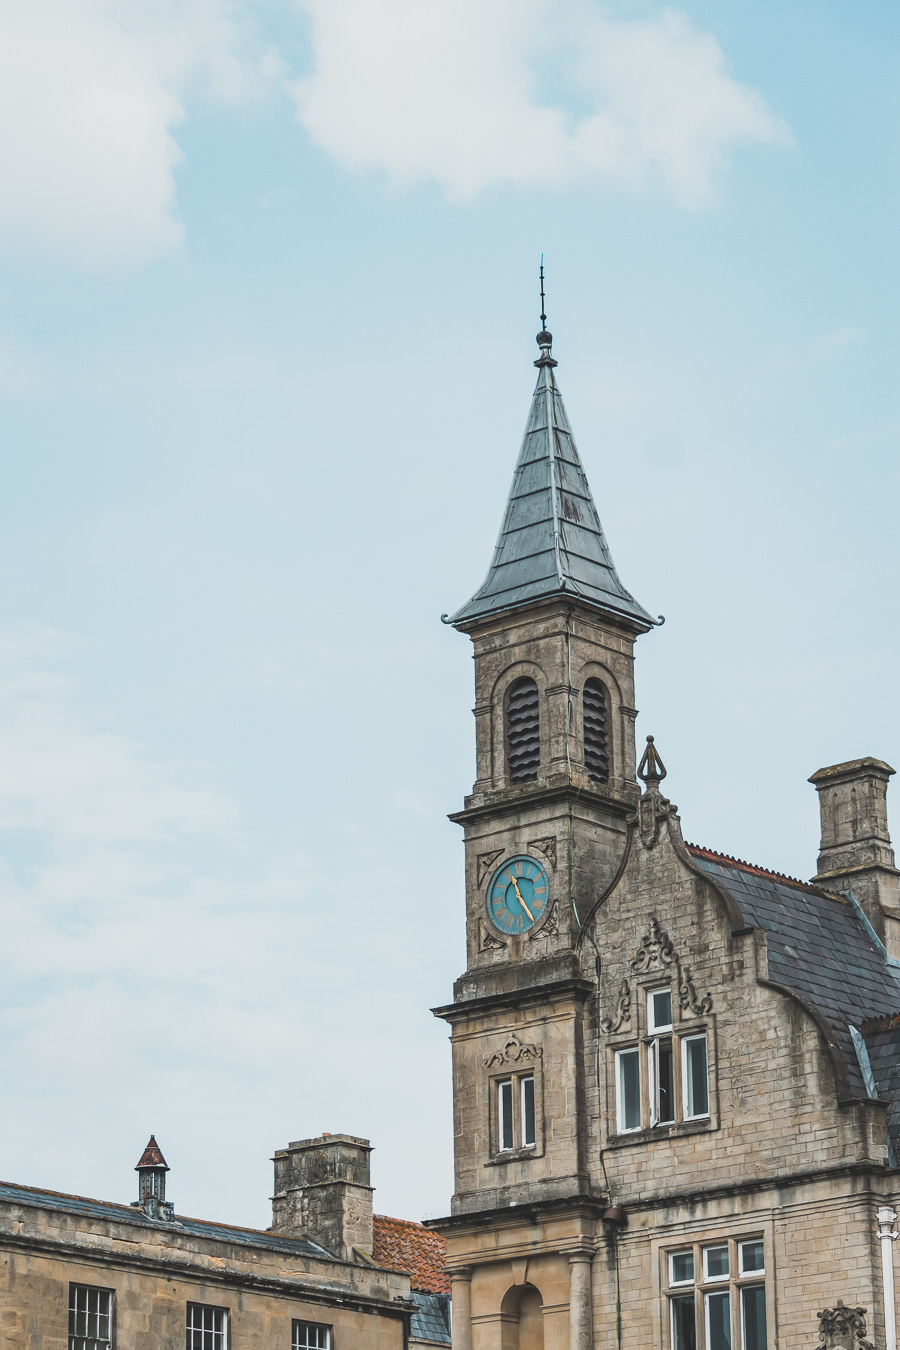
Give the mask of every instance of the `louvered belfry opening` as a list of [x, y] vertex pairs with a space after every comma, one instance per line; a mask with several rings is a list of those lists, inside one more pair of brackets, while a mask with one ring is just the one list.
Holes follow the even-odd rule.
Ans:
[[607, 694], [604, 684], [598, 678], [589, 678], [585, 683], [583, 695], [584, 747], [585, 764], [591, 779], [604, 783], [609, 782], [609, 751]]
[[536, 682], [528, 676], [515, 681], [508, 690], [506, 708], [507, 745], [509, 778], [514, 783], [536, 781], [540, 758], [539, 716], [538, 689]]

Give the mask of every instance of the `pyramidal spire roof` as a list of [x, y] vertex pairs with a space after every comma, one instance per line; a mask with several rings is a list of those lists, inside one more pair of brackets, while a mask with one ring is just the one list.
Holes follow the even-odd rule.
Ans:
[[545, 327], [536, 339], [542, 353], [536, 362], [538, 378], [502, 524], [487, 577], [469, 602], [444, 621], [458, 626], [555, 596], [575, 599], [646, 628], [661, 621], [653, 619], [623, 586], [616, 571], [577, 450], [554, 372], [557, 362], [550, 356], [552, 337]]
[[152, 1134], [139, 1161], [134, 1170], [140, 1170], [146, 1168], [153, 1168], [170, 1170], [153, 1135]]

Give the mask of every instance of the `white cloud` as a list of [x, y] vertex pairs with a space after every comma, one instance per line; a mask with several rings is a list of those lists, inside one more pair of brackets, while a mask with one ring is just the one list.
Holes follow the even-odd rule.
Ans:
[[184, 94], [198, 87], [216, 99], [243, 99], [276, 71], [239, 9], [221, 0], [30, 0], [0, 5], [0, 242], [50, 253], [78, 265], [98, 269], [143, 263], [177, 246], [183, 232], [176, 208], [175, 177], [181, 158], [174, 132], [185, 116]]
[[648, 19], [618, 19], [588, 0], [565, 0], [552, 7], [535, 0], [335, 0], [299, 0], [312, 21], [315, 70], [297, 85], [298, 114], [312, 137], [349, 168], [381, 170], [398, 183], [432, 180], [462, 201], [491, 185], [560, 186], [590, 177], [607, 177], [638, 188], [658, 180], [685, 206], [698, 206], [711, 199], [716, 175], [734, 147], [748, 143], [786, 143], [790, 135], [756, 92], [732, 78], [718, 41], [682, 15], [668, 10]]

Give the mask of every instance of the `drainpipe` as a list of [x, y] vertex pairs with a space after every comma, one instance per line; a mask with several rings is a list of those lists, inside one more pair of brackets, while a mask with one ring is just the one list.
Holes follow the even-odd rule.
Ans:
[[884, 1312], [885, 1318], [885, 1342], [886, 1350], [897, 1350], [896, 1318], [893, 1268], [892, 1243], [898, 1236], [893, 1227], [898, 1215], [891, 1207], [884, 1207], [877, 1210], [878, 1235], [881, 1242]]

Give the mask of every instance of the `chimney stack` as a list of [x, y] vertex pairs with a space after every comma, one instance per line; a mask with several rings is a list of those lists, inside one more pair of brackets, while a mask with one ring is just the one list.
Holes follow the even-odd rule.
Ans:
[[370, 1184], [370, 1140], [342, 1134], [324, 1134], [316, 1138], [294, 1142], [274, 1155], [275, 1180], [272, 1231], [287, 1236], [305, 1236], [341, 1259], [351, 1261], [371, 1255], [373, 1244], [373, 1189]]
[[809, 780], [820, 795], [821, 839], [817, 871], [813, 882], [833, 891], [851, 891], [892, 958], [900, 955], [900, 874], [896, 866], [887, 823], [886, 796], [888, 781], [895, 771], [883, 761], [869, 757], [819, 769]]
[[174, 1219], [174, 1206], [165, 1199], [166, 1183], [166, 1173], [170, 1170], [153, 1135], [151, 1135], [147, 1145], [135, 1169], [139, 1175], [139, 1198], [134, 1204], [142, 1209], [148, 1217], [168, 1221]]

